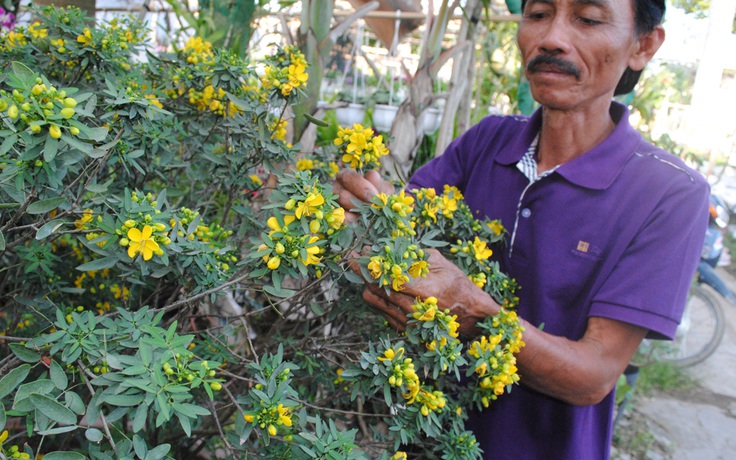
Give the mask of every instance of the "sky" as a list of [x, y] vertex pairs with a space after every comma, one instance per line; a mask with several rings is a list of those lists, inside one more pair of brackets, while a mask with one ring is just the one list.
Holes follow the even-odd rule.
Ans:
[[695, 19], [693, 14], [685, 14], [683, 10], [676, 8], [670, 7], [667, 11], [664, 24], [666, 37], [664, 43], [658, 52], [656, 58], [669, 61], [676, 61], [684, 63], [693, 63], [697, 61], [702, 54], [705, 44], [705, 39], [708, 26], [708, 19]]

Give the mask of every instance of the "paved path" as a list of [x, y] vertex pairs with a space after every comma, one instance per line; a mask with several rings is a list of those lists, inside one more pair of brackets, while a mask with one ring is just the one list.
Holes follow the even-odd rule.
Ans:
[[[636, 412], [645, 416], [648, 420], [647, 425], [652, 428], [652, 433], [659, 442], [668, 446], [671, 454], [662, 454], [654, 453], [646, 458], [657, 459], [688, 460], [736, 460], [736, 306], [718, 296], [725, 311], [727, 325], [723, 341], [714, 354], [703, 362], [689, 369], [699, 381], [700, 389], [678, 396], [658, 395], [638, 400]], [[719, 267], [719, 272], [736, 293], [736, 279]]]

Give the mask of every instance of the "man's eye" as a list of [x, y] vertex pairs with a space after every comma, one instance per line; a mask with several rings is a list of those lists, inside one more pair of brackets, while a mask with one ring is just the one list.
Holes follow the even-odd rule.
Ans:
[[546, 16], [546, 12], [530, 12], [523, 15], [525, 19], [537, 20], [542, 19]]
[[601, 24], [601, 21], [595, 19], [583, 17], [580, 17], [578, 20], [585, 25], [587, 25], [592, 26]]

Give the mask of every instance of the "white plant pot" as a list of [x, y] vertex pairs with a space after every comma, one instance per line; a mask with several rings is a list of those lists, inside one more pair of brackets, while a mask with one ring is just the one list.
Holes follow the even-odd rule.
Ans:
[[336, 109], [336, 115], [339, 125], [343, 127], [351, 127], [355, 124], [362, 124], [364, 119], [366, 110], [365, 105], [361, 104], [350, 103], [347, 107], [340, 107]]
[[423, 111], [420, 118], [422, 118], [422, 128], [425, 135], [430, 135], [434, 134], [439, 127], [441, 120], [442, 113], [439, 108], [434, 107], [430, 107]]
[[398, 106], [394, 106], [382, 104], [375, 104], [373, 112], [373, 125], [380, 131], [386, 132], [390, 130], [399, 108]]

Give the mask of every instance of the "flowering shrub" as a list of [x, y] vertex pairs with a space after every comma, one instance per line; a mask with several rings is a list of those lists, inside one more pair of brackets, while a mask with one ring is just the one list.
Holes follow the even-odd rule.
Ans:
[[[339, 167], [374, 168], [387, 151], [382, 138], [363, 126], [341, 127], [332, 146], [301, 157], [285, 140], [285, 107], [297, 102], [308, 80], [304, 58], [294, 47], [278, 48], [260, 75], [250, 63], [195, 36], [177, 53], [156, 55], [146, 48], [142, 25], [125, 18], [89, 28], [77, 9], [47, 9], [39, 22], [0, 34], [0, 259], [0, 454], [10, 458], [80, 459], [151, 458], [407, 458], [407, 452], [430, 458], [479, 458], [475, 437], [463, 427], [467, 408], [487, 406], [518, 381], [514, 356], [524, 344], [514, 311], [516, 286], [490, 258], [504, 231], [499, 221], [476, 221], [457, 188], [381, 194], [356, 208], [360, 218], [349, 227], [330, 184]], [[454, 314], [439, 309], [435, 298], [417, 299], [407, 332], [399, 336], [359, 299], [364, 279], [395, 290], [429, 272], [427, 248], [439, 248], [505, 308], [481, 324], [482, 336], [462, 341]], [[359, 249], [362, 278], [346, 268], [349, 254]]]

